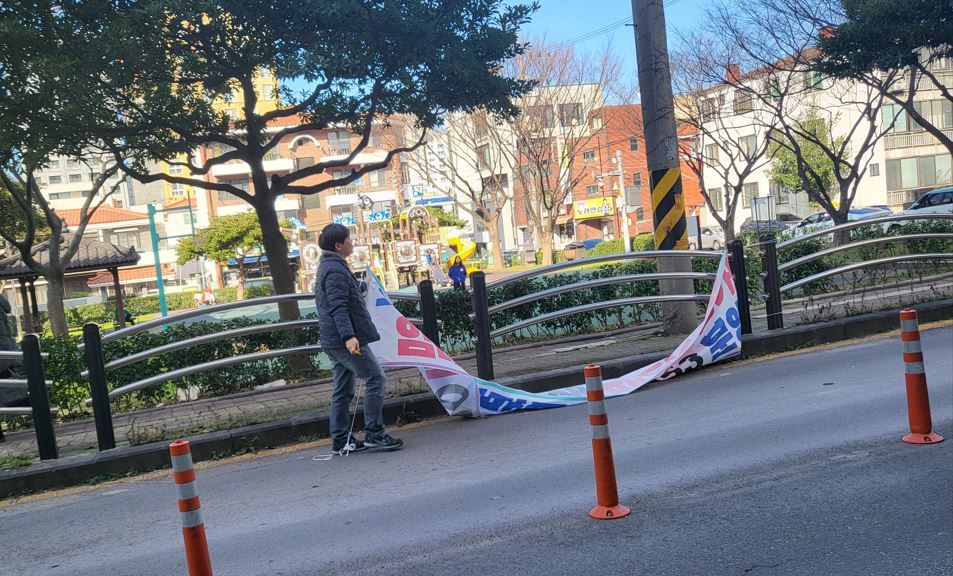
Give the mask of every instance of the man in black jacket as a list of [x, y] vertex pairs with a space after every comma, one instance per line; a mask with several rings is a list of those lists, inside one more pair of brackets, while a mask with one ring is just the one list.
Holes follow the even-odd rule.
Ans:
[[[332, 453], [339, 455], [372, 447], [378, 447], [392, 450], [402, 447], [402, 441], [386, 433], [382, 414], [386, 379], [382, 369], [368, 344], [381, 339], [363, 300], [366, 286], [355, 279], [345, 259], [354, 251], [348, 228], [340, 224], [330, 224], [322, 230], [318, 243], [322, 250], [315, 288], [315, 294], [320, 326], [320, 345], [332, 362], [333, 384], [330, 418], [332, 441]], [[354, 395], [355, 375], [365, 381], [364, 408], [365, 436], [363, 442], [351, 436], [349, 405]]]

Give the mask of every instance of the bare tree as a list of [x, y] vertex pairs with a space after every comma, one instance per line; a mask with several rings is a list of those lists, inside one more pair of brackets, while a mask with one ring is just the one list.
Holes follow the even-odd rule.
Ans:
[[[835, 81], [823, 77], [815, 62], [817, 38], [821, 32], [815, 28], [816, 20], [800, 11], [774, 12], [778, 0], [748, 0], [735, 3], [723, 1], [709, 9], [706, 30], [721, 46], [719, 53], [737, 56], [735, 60], [747, 73], [725, 75], [724, 82], [733, 89], [735, 98], [751, 98], [770, 113], [769, 135], [775, 150], [786, 150], [794, 155], [797, 173], [804, 189], [814, 201], [830, 214], [835, 224], [845, 223], [859, 185], [873, 156], [875, 146], [884, 133], [879, 127], [878, 118], [884, 96], [867, 86], [849, 81]], [[821, 167], [826, 163], [832, 165], [833, 185], [827, 186]], [[816, 151], [822, 161], [814, 163], [810, 150]], [[818, 117], [827, 129], [819, 129]]]
[[[727, 102], [727, 93], [733, 91], [729, 83], [742, 81], [738, 65], [722, 63], [731, 59], [729, 53], [717, 54], [718, 46], [707, 36], [695, 33], [684, 37], [680, 48], [671, 55], [673, 87], [679, 95], [675, 100], [676, 117], [695, 134], [695, 138], [680, 138], [680, 154], [698, 181], [701, 193], [711, 214], [722, 229], [726, 242], [735, 239], [735, 218], [749, 178], [768, 163], [770, 113], [746, 93], [735, 93], [731, 102]], [[721, 75], [721, 82], [713, 83]]]
[[[0, 169], [0, 184], [11, 201], [13, 221], [5, 221], [0, 228], [0, 238], [16, 248], [22, 261], [30, 270], [47, 280], [48, 311], [53, 334], [60, 337], [69, 335], [64, 305], [65, 291], [65, 271], [78, 251], [85, 230], [94, 213], [121, 187], [122, 180], [115, 178], [120, 169], [112, 159], [112, 155], [91, 151], [79, 159], [88, 172], [90, 184], [79, 212], [79, 223], [68, 231], [64, 222], [42, 194], [34, 176], [37, 166], [21, 163], [22, 155], [13, 155]], [[39, 239], [38, 232], [42, 229], [48, 240], [48, 257], [45, 261], [35, 251]]]
[[597, 135], [588, 122], [592, 112], [603, 105], [605, 88], [616, 83], [620, 66], [607, 48], [598, 58], [576, 53], [571, 46], [547, 46], [541, 43], [528, 49], [525, 54], [509, 63], [517, 77], [538, 82], [536, 89], [516, 100], [522, 114], [509, 124], [515, 146], [501, 146], [500, 152], [509, 156], [505, 161], [511, 166], [521, 205], [541, 247], [544, 265], [552, 262], [553, 239], [561, 207], [571, 198], [574, 187], [587, 177], [587, 173], [575, 164], [584, 151], [592, 147]]
[[506, 122], [481, 109], [473, 112], [450, 114], [445, 117], [443, 129], [438, 133], [431, 133], [431, 138], [437, 137], [445, 139], [450, 158], [434, 160], [425, 146], [403, 157], [420, 173], [429, 173], [435, 170], [449, 182], [448, 194], [453, 198], [457, 206], [472, 217], [473, 221], [487, 230], [490, 238], [490, 247], [494, 266], [502, 267], [503, 259], [499, 223], [512, 198], [512, 166], [509, 161], [512, 156], [503, 152], [504, 147], [511, 146], [512, 133]]

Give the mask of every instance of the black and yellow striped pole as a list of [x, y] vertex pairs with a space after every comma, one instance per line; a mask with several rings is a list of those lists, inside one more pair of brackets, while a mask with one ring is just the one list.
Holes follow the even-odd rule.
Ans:
[[688, 249], [687, 223], [685, 215], [685, 207], [682, 189], [680, 166], [675, 167], [652, 170], [651, 175], [653, 218], [655, 225], [654, 237], [656, 250]]
[[[663, 0], [632, 0], [632, 5], [647, 162], [651, 181], [655, 247], [660, 250], [686, 250], [688, 246], [687, 225], [682, 187], [667, 44]], [[662, 309], [663, 328], [673, 334], [690, 333], [697, 323], [694, 302], [663, 302]], [[658, 272], [691, 272], [691, 258], [674, 256], [657, 258]], [[662, 280], [659, 288], [663, 296], [694, 293], [692, 280]]]

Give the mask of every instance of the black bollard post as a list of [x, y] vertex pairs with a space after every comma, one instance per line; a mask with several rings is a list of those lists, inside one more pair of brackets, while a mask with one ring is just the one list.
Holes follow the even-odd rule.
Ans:
[[492, 345], [490, 333], [489, 317], [485, 273], [481, 271], [473, 272], [470, 278], [472, 291], [472, 304], [474, 316], [474, 332], [478, 375], [482, 380], [494, 380], [494, 373], [492, 355]]
[[747, 276], [744, 255], [744, 247], [741, 240], [735, 239], [728, 244], [729, 262], [735, 280], [739, 306], [739, 315], [741, 323], [742, 334], [750, 334], [752, 331], [750, 309], [750, 304], [747, 281]]
[[783, 319], [776, 242], [774, 235], [768, 234], [760, 237], [762, 248], [762, 261], [764, 272], [764, 286], [766, 302], [766, 308], [768, 327], [771, 330], [783, 328]]
[[440, 347], [439, 334], [439, 328], [437, 320], [436, 303], [432, 280], [423, 280], [418, 285], [418, 292], [420, 296], [420, 310], [423, 323], [423, 332], [436, 346]]
[[41, 460], [58, 459], [58, 454], [43, 364], [38, 336], [34, 334], [26, 334], [21, 343], [24, 366], [28, 383], [29, 398], [37, 441], [38, 450]]
[[115, 439], [110, 406], [103, 353], [101, 335], [99, 325], [95, 323], [86, 323], [83, 328], [84, 349], [89, 376], [90, 390], [99, 449], [101, 451], [115, 448]]

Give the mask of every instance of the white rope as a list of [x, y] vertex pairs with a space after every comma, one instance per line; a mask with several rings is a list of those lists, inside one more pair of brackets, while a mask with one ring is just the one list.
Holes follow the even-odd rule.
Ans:
[[[353, 431], [356, 419], [357, 407], [363, 393], [364, 383], [363, 379], [359, 379], [359, 384], [357, 393], [354, 398], [354, 407], [352, 411], [352, 421], [349, 428], [347, 437], [348, 441], [353, 441]], [[332, 451], [332, 453], [325, 454], [313, 457], [313, 461], [331, 461], [334, 455]], [[343, 454], [344, 458], [352, 452], [348, 451]], [[332, 440], [332, 450], [333, 448], [333, 438]]]

